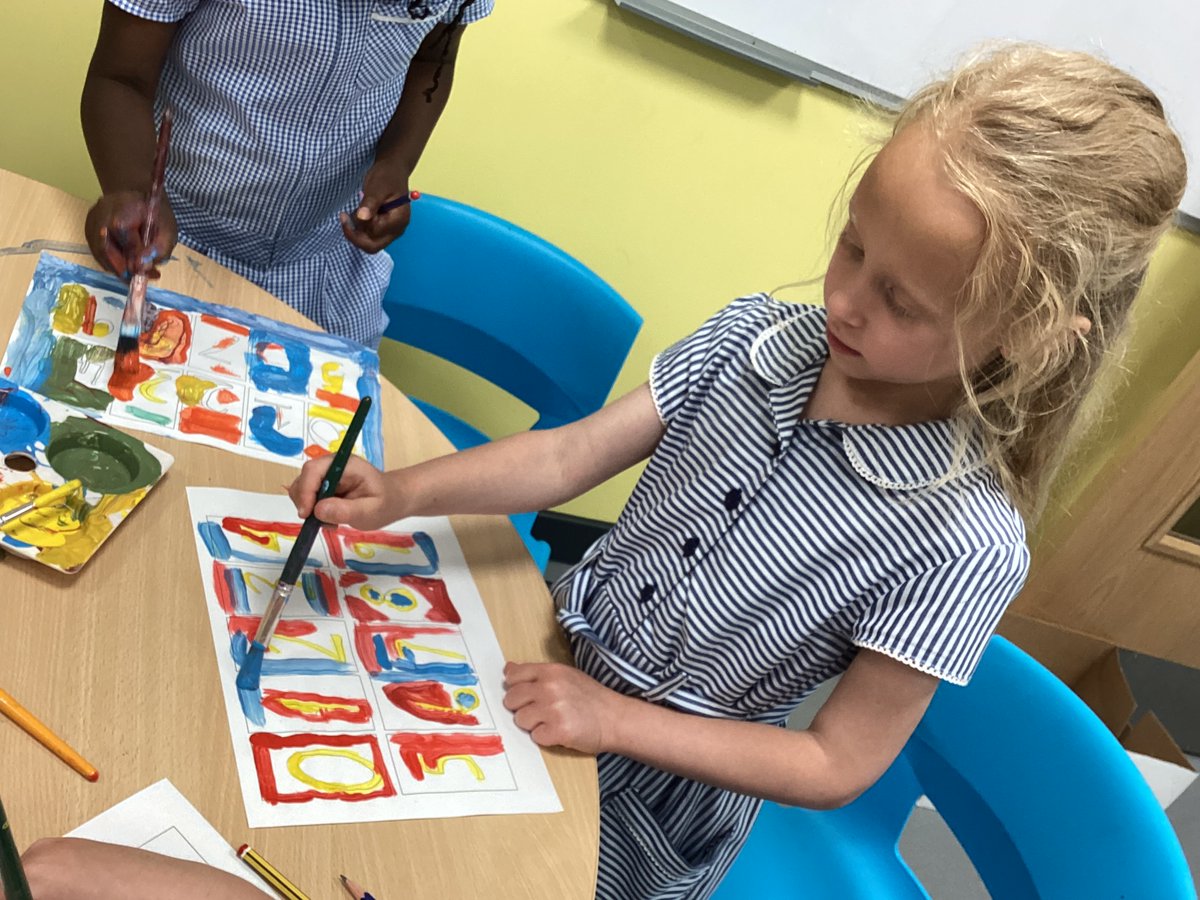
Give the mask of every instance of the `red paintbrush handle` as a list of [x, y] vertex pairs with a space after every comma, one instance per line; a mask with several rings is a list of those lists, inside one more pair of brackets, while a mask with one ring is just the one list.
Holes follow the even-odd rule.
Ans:
[[164, 110], [157, 138], [156, 151], [150, 188], [147, 214], [144, 221], [143, 244], [147, 246], [151, 243], [153, 229], [156, 223], [157, 211], [163, 187], [173, 115], [169, 108]]

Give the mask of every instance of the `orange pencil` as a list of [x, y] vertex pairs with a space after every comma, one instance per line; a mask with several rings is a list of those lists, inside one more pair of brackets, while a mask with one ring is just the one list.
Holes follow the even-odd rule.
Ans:
[[93, 782], [98, 781], [99, 773], [95, 768], [6, 692], [0, 689], [0, 711], [86, 779]]

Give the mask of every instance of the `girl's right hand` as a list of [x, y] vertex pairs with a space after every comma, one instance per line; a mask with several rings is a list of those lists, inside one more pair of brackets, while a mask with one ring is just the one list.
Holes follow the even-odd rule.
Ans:
[[305, 463], [300, 474], [288, 488], [289, 496], [295, 504], [299, 515], [306, 518], [313, 511], [321, 521], [331, 524], [344, 524], [364, 530], [380, 529], [404, 516], [398, 498], [394, 496], [391, 477], [357, 456], [351, 456], [336, 489], [335, 496], [316, 502], [317, 493], [333, 458], [332, 453]]
[[115, 191], [101, 197], [89, 211], [85, 221], [85, 236], [95, 259], [106, 269], [126, 280], [139, 271], [152, 279], [160, 276], [156, 263], [169, 257], [177, 241], [177, 225], [170, 205], [165, 196], [161, 197], [149, 246], [143, 244], [142, 235], [148, 210], [148, 201], [145, 195], [136, 191]]

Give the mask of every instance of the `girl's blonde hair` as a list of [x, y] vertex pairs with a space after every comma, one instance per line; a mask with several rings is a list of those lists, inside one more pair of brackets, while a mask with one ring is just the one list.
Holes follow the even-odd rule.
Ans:
[[[917, 122], [933, 129], [951, 182], [980, 209], [987, 226], [982, 249], [960, 303], [959, 330], [971, 322], [1001, 327], [1001, 357], [981, 371], [963, 372], [966, 395], [957, 419], [982, 426], [988, 460], [1027, 519], [1036, 517], [1067, 437], [1103, 360], [1114, 356], [1155, 245], [1171, 223], [1185, 186], [1187, 162], [1157, 96], [1138, 79], [1087, 53], [1058, 51], [1026, 43], [985, 49], [946, 77], [922, 88], [901, 107], [891, 134]], [[1092, 322], [1086, 335], [1073, 324], [1080, 315]]]

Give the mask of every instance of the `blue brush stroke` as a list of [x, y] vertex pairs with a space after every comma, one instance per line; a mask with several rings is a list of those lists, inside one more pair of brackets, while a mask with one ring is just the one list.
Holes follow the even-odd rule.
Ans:
[[[250, 332], [249, 343], [252, 349], [246, 355], [250, 376], [259, 390], [280, 392], [305, 396], [312, 371], [310, 349], [302, 340], [284, 337], [274, 330], [255, 329]], [[287, 358], [288, 365], [286, 369], [266, 362], [262, 355], [262, 348], [271, 343], [281, 346]]]
[[[219, 523], [205, 521], [198, 524], [197, 529], [208, 552], [213, 558], [222, 561], [233, 559], [272, 566], [279, 566], [282, 561], [280, 557], [266, 557], [240, 551], [234, 551]], [[321, 565], [320, 560], [310, 557], [304, 563], [305, 567], [316, 568]]]
[[345, 563], [346, 568], [368, 575], [383, 575], [400, 577], [406, 575], [431, 576], [436, 575], [439, 565], [439, 555], [435, 544], [430, 536], [424, 532], [417, 531], [411, 534], [416, 546], [425, 554], [428, 564], [392, 563], [372, 563], [347, 559]]
[[372, 676], [378, 680], [389, 682], [408, 682], [422, 680], [435, 680], [459, 686], [476, 685], [478, 681], [473, 669], [466, 663], [417, 663], [413, 651], [407, 647], [403, 649], [401, 658], [391, 659], [383, 636], [376, 634], [372, 638], [377, 663], [382, 671]]
[[238, 688], [239, 701], [245, 718], [255, 725], [262, 727], [266, 722], [266, 716], [259, 690], [250, 690]]
[[[372, 406], [360, 437], [360, 445], [367, 459], [378, 468], [384, 467], [379, 376], [379, 357], [375, 351], [341, 336], [303, 329], [231, 307], [207, 303], [151, 285], [146, 297], [158, 307], [218, 317], [268, 336], [271, 341], [286, 346], [285, 341], [293, 341], [306, 348], [345, 358], [357, 364], [363, 373], [358, 380], [359, 397], [372, 397]], [[60, 288], [65, 283], [78, 283], [110, 291], [122, 298], [127, 294], [128, 285], [113, 275], [70, 262], [42, 251], [19, 320], [20, 326], [7, 352], [7, 365], [12, 368], [12, 380], [36, 391], [49, 375], [50, 348], [56, 343], [50, 331], [50, 316]], [[123, 304], [104, 296], [105, 301], [114, 307]]]
[[300, 584], [309, 605], [317, 614], [325, 616], [330, 615], [330, 598], [317, 574], [313, 572], [304, 572], [301, 577]]
[[301, 438], [285, 436], [275, 429], [276, 411], [274, 407], [263, 405], [253, 408], [249, 421], [249, 428], [252, 436], [267, 450], [285, 456], [297, 456], [303, 451], [304, 443]]
[[240, 614], [248, 614], [250, 610], [248, 594], [242, 568], [231, 567], [225, 570], [224, 575], [231, 597], [234, 611]]
[[[261, 674], [265, 676], [286, 675], [325, 675], [348, 674], [355, 671], [353, 666], [348, 662], [339, 662], [330, 658], [320, 659], [272, 659], [264, 656]], [[249, 640], [242, 632], [234, 632], [230, 642], [231, 654], [238, 668], [242, 667], [248, 652]]]

